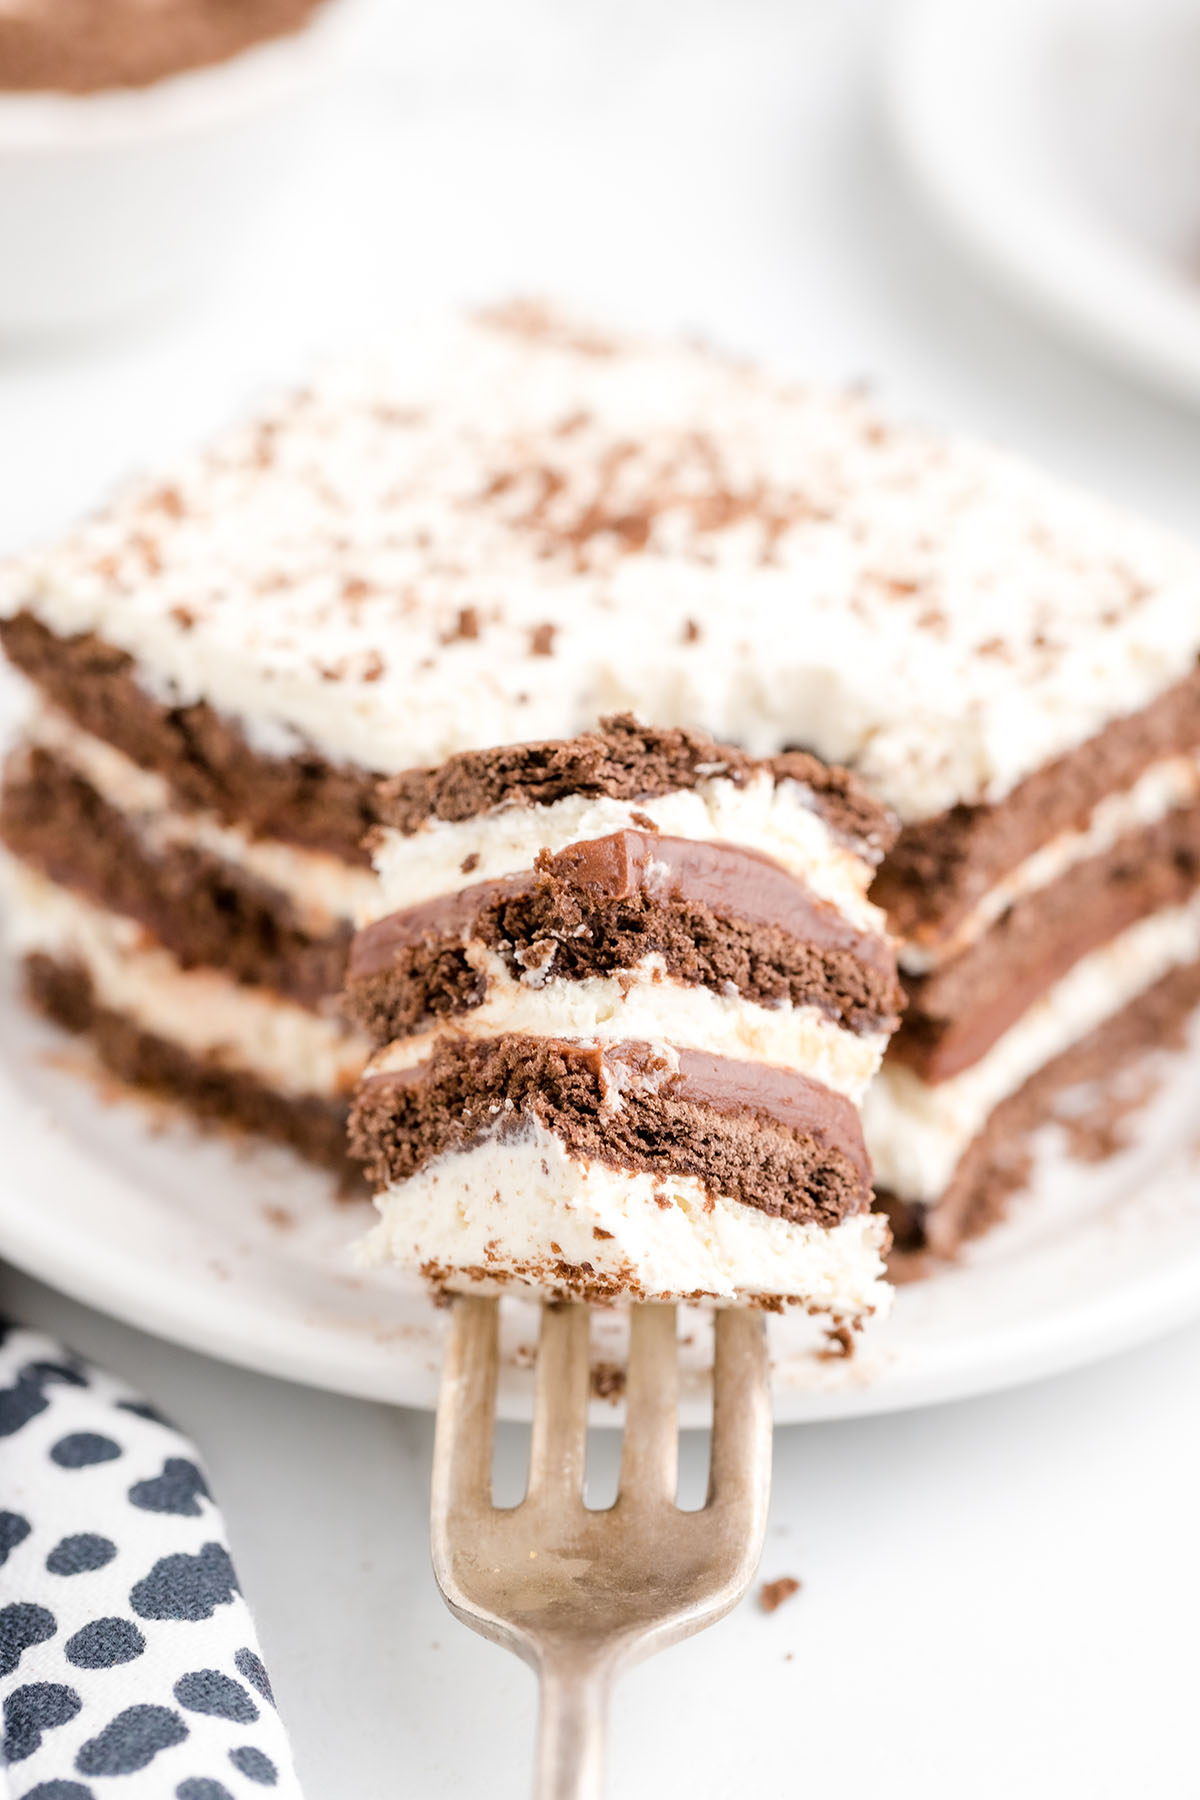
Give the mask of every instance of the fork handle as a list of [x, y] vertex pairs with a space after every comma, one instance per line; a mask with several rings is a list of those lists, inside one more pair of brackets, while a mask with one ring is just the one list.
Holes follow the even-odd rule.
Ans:
[[605, 1742], [610, 1673], [603, 1665], [591, 1659], [572, 1657], [544, 1661], [540, 1671], [539, 1740], [535, 1800], [603, 1800]]

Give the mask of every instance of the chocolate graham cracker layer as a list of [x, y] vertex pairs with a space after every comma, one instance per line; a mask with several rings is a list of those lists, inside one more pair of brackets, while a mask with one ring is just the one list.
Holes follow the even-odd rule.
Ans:
[[136, 920], [173, 954], [182, 968], [210, 967], [238, 981], [272, 989], [314, 1010], [326, 1010], [340, 994], [351, 933], [346, 923], [317, 938], [299, 926], [287, 896], [197, 846], [181, 844], [150, 852], [126, 817], [105, 801], [82, 777], [46, 750], [36, 747], [17, 750], [7, 764], [0, 806], [0, 839], [13, 854], [97, 906]]
[[379, 921], [356, 935], [347, 984], [347, 1010], [378, 1042], [409, 1033], [427, 1018], [465, 1011], [485, 998], [486, 983], [467, 958], [471, 940], [500, 952], [515, 978], [534, 970], [538, 980], [576, 980], [635, 968], [650, 956], [660, 957], [669, 977], [766, 1004], [812, 1005], [853, 1030], [872, 1033], [893, 1025], [901, 1000], [890, 949], [882, 938], [858, 929], [772, 860], [746, 849], [626, 830], [539, 857], [535, 872], [473, 886]]
[[348, 1190], [360, 1184], [346, 1147], [347, 1103], [310, 1097], [291, 1097], [267, 1086], [245, 1071], [223, 1067], [192, 1055], [177, 1044], [142, 1030], [132, 1019], [97, 1003], [89, 973], [79, 965], [62, 963], [40, 953], [27, 956], [24, 963], [26, 994], [31, 1005], [50, 1021], [75, 1034], [86, 1036], [104, 1066], [124, 1082], [183, 1103], [194, 1117], [209, 1123], [232, 1126], [290, 1147], [310, 1162], [335, 1172]]
[[499, 805], [549, 805], [568, 797], [645, 800], [692, 788], [711, 777], [723, 777], [740, 784], [767, 768], [777, 780], [794, 780], [812, 792], [814, 806], [832, 831], [846, 841], [882, 855], [894, 839], [896, 828], [890, 816], [850, 773], [798, 750], [765, 760], [751, 757], [696, 730], [652, 728], [625, 714], [602, 718], [597, 729], [569, 739], [465, 752], [432, 769], [417, 769], [382, 782], [376, 802], [382, 822], [410, 836], [434, 819], [456, 823], [481, 816]]
[[869, 1205], [870, 1173], [856, 1109], [850, 1102], [797, 1073], [686, 1051], [677, 1054], [677, 1069], [653, 1046], [624, 1043], [596, 1045], [509, 1034], [482, 1041], [447, 1038], [416, 1068], [368, 1076], [359, 1089], [351, 1118], [351, 1146], [375, 1186], [401, 1182], [441, 1154], [469, 1147], [493, 1135], [518, 1135], [538, 1122], [554, 1133], [572, 1155], [636, 1174], [694, 1176], [711, 1195], [726, 1195], [773, 1217], [832, 1226]]

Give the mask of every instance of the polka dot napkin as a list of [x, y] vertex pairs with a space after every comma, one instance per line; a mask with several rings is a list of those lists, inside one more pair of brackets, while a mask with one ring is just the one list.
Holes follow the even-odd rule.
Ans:
[[0, 1792], [8, 1800], [268, 1800], [301, 1800], [290, 1754], [224, 1536], [223, 1524], [191, 1444], [126, 1386], [36, 1332], [0, 1323], [0, 1704], [3, 1726]]

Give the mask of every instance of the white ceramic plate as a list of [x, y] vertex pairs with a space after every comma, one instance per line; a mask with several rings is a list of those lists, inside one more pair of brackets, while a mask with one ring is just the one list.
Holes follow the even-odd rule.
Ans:
[[1015, 292], [1091, 348], [1180, 396], [1200, 401], [1200, 111], [1195, 104], [1195, 71], [1200, 65], [1200, 11], [1178, 0], [910, 0], [899, 16], [888, 69], [889, 108], [897, 144], [910, 172], [962, 241], [1007, 281]]
[[[366, 1204], [338, 1205], [328, 1182], [283, 1153], [198, 1136], [189, 1125], [96, 1079], [78, 1045], [27, 1017], [10, 995], [0, 996], [0, 1254], [72, 1295], [152, 1332], [236, 1363], [355, 1395], [425, 1407], [435, 1400], [442, 1320], [418, 1283], [356, 1270], [349, 1246], [372, 1216]], [[1006, 1386], [1115, 1351], [1200, 1313], [1200, 1151], [1195, 1100], [1200, 1074], [1200, 1043], [1187, 1058], [1163, 1059], [1161, 1088], [1143, 1116], [1137, 1146], [1098, 1166], [1067, 1164], [1049, 1143], [1035, 1190], [963, 1264], [900, 1290], [891, 1319], [872, 1328], [850, 1362], [821, 1361], [798, 1349], [805, 1322], [773, 1319], [776, 1411], [784, 1422], [910, 1407]], [[507, 1362], [500, 1406], [509, 1417], [527, 1412], [535, 1311], [506, 1301]], [[708, 1347], [699, 1316], [685, 1328], [685, 1419], [701, 1423], [706, 1413], [702, 1372]], [[596, 1421], [613, 1422], [615, 1409], [601, 1403]], [[594, 1348], [600, 1359], [619, 1353], [614, 1342]]]

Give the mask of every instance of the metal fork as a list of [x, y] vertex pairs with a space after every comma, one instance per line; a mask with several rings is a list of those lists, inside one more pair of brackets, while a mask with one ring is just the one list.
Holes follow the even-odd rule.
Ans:
[[432, 1497], [432, 1550], [436, 1579], [452, 1611], [469, 1626], [520, 1655], [540, 1675], [541, 1697], [536, 1793], [538, 1800], [602, 1800], [606, 1703], [618, 1669], [716, 1622], [743, 1597], [760, 1560], [769, 1493], [771, 1442], [765, 1327], [761, 1314], [729, 1310], [716, 1314], [710, 1490], [704, 1508], [686, 1513], [676, 1506], [678, 1377], [674, 1307], [634, 1307], [626, 1385], [626, 1420], [616, 1502], [606, 1511], [586, 1509], [583, 1488], [590, 1378], [588, 1308], [577, 1304], [545, 1305], [541, 1318], [528, 1488], [519, 1506], [501, 1509], [492, 1502], [493, 1429], [498, 1368], [498, 1303], [491, 1298], [456, 1298], [437, 1416]]

